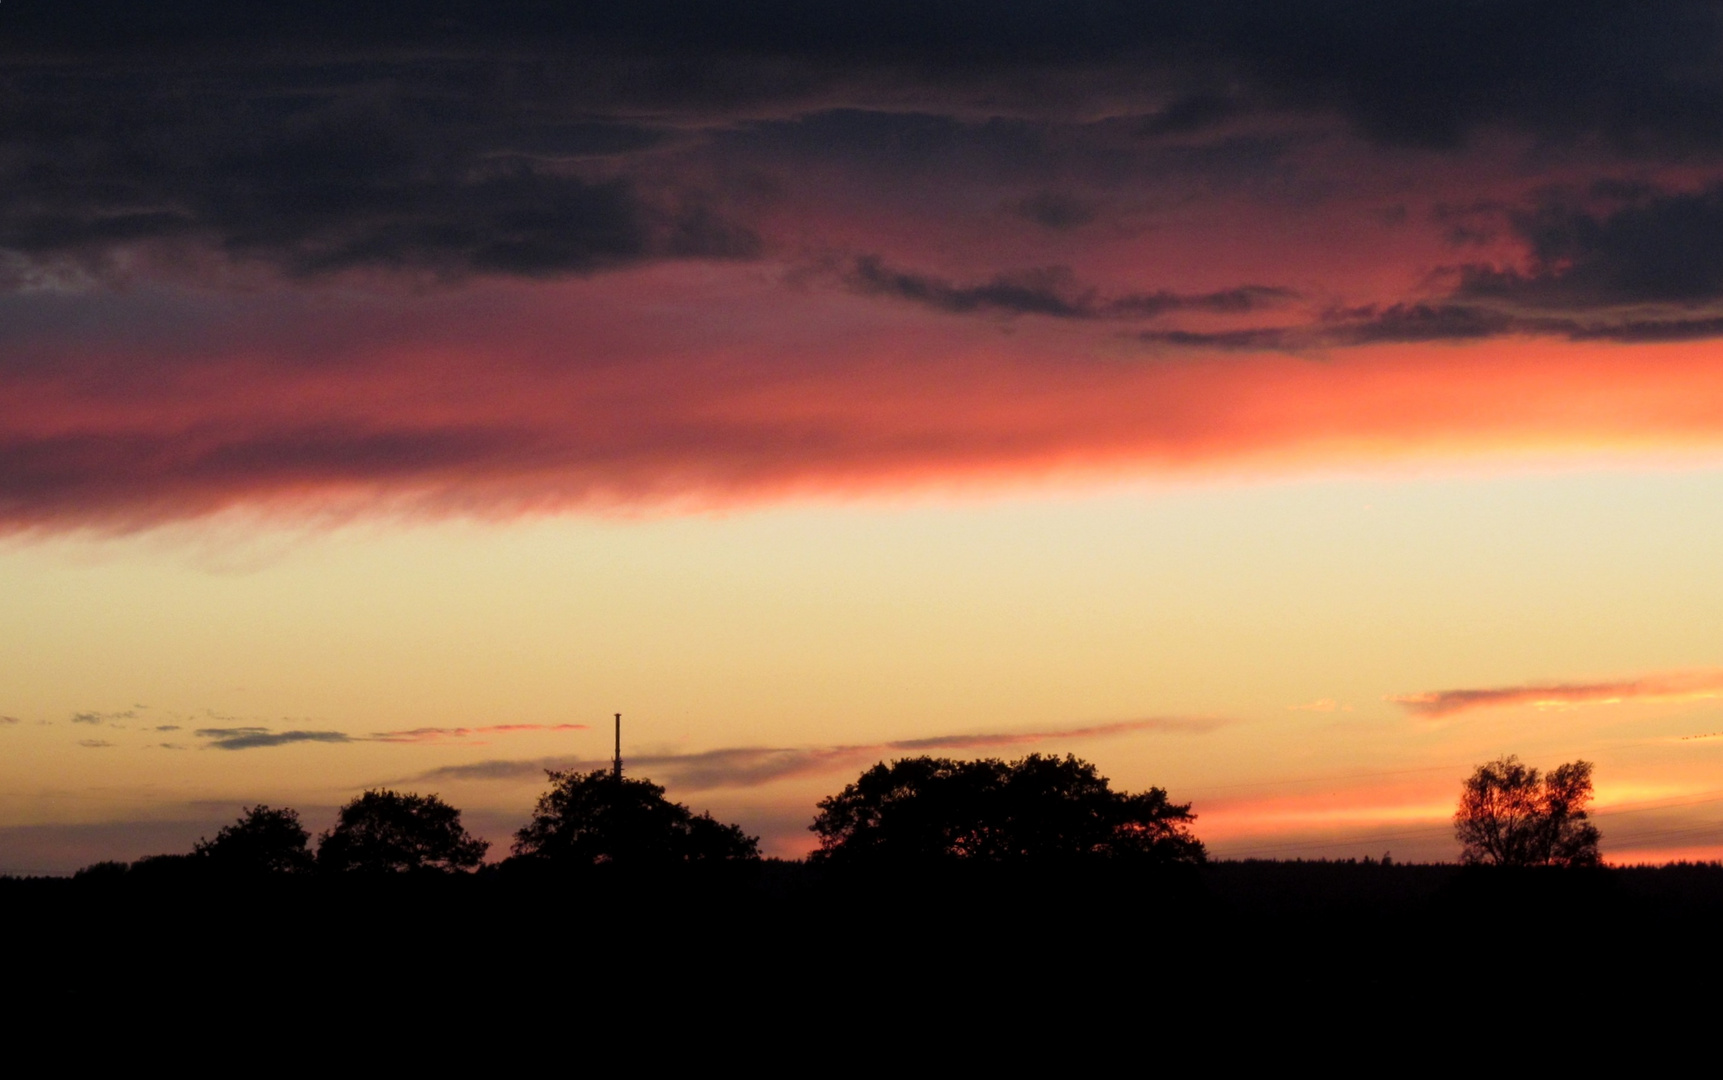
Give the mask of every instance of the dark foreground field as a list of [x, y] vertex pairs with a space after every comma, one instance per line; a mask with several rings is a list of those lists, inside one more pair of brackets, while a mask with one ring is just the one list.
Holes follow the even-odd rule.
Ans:
[[1100, 1014], [1207, 1002], [1301, 1005], [1315, 996], [1379, 1004], [1413, 995], [1449, 995], [1520, 978], [1568, 994], [1624, 976], [1649, 980], [1715, 969], [1723, 951], [1723, 866], [1515, 872], [1445, 866], [1246, 862], [1148, 872], [1084, 871], [844, 874], [796, 863], [768, 862], [711, 873], [538, 875], [316, 876], [249, 881], [120, 875], [74, 879], [0, 879], [0, 914], [8, 928], [5, 993], [34, 1001], [311, 1000], [424, 997], [426, 1004], [486, 994], [562, 1004], [592, 1017], [633, 1002], [707, 1001], [712, 1007], [783, 1010], [814, 1020], [829, 1013], [1044, 1007]]

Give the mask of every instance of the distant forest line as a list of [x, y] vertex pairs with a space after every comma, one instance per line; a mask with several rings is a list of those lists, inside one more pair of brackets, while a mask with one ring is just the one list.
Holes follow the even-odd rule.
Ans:
[[293, 810], [258, 806], [190, 852], [94, 865], [69, 878], [0, 878], [0, 918], [13, 928], [1, 994], [42, 1002], [165, 992], [216, 1006], [320, 1000], [334, 987], [368, 987], [367, 1007], [410, 1010], [422, 999], [446, 1003], [456, 987], [626, 1024], [628, 1002], [663, 1002], [670, 986], [720, 995], [687, 1023], [758, 1017], [767, 1007], [814, 1030], [869, 1021], [889, 1026], [996, 1023], [1031, 1004], [1135, 1032], [1143, 1017], [1214, 1001], [1278, 1010], [1350, 1002], [1362, 1010], [1472, 991], [1506, 971], [1557, 972], [1580, 993], [1606, 970], [1660, 976], [1723, 963], [1723, 863], [1608, 868], [1594, 860], [1597, 837], [1582, 815], [1589, 769], [1565, 766], [1546, 777], [1507, 758], [1485, 765], [1466, 781], [1455, 830], [1483, 830], [1471, 863], [1410, 864], [1375, 858], [1287, 862], [1212, 860], [1194, 832], [1196, 814], [1161, 791], [1116, 793], [1086, 761], [1034, 755], [1016, 761], [915, 758], [876, 765], [818, 806], [818, 850], [807, 860], [761, 858], [754, 836], [666, 799], [663, 787], [613, 770], [556, 773], [504, 860], [485, 862], [486, 845], [462, 829], [459, 810], [430, 795], [374, 790], [353, 799], [314, 845]]
[[[523, 879], [601, 871], [611, 877], [685, 867], [736, 871], [762, 863], [757, 836], [668, 799], [663, 786], [624, 773], [620, 756], [611, 769], [547, 771], [548, 787], [502, 861], [487, 861], [491, 844], [466, 832], [459, 811], [436, 795], [369, 789], [342, 807], [334, 825], [313, 840], [294, 809], [256, 805], [189, 852], [149, 855], [132, 862], [100, 862], [77, 871], [76, 881], [210, 880], [336, 874], [472, 874]], [[818, 870], [876, 874], [986, 871], [1126, 876], [1159, 869], [1212, 865], [1206, 848], [1193, 829], [1198, 815], [1157, 786], [1140, 793], [1117, 792], [1094, 765], [1073, 756], [1031, 754], [1013, 761], [922, 756], [877, 763], [819, 805], [810, 829], [820, 842], [806, 862]], [[1601, 835], [1589, 819], [1592, 765], [1576, 760], [1544, 773], [1506, 755], [1477, 767], [1463, 782], [1453, 823], [1463, 866], [1581, 870], [1601, 867]], [[1379, 859], [1316, 860], [1307, 865], [1390, 868], [1390, 854]]]

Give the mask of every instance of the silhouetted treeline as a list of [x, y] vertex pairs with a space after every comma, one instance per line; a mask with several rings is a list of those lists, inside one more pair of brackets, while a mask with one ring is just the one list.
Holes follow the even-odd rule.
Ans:
[[[130, 1000], [170, 991], [189, 1001], [229, 994], [300, 1004], [360, 985], [386, 995], [462, 986], [554, 1007], [561, 1016], [608, 1017], [625, 1002], [658, 1002], [666, 985], [699, 987], [708, 1000], [696, 1016], [769, 1017], [822, 1032], [995, 1022], [1034, 1001], [1037, 1024], [1052, 1012], [1125, 1031], [1199, 1001], [1282, 1009], [1320, 1002], [1366, 1009], [1477, 989], [1481, 971], [1560, 971], [1564, 982], [1590, 987], [1607, 973], [1707, 967], [1723, 957], [1723, 864], [1625, 868], [1490, 867], [1353, 861], [1209, 861], [1191, 833], [1191, 812], [1159, 791], [1118, 795], [1077, 759], [1035, 758], [977, 768], [934, 759], [873, 769], [821, 807], [822, 856], [800, 862], [759, 857], [753, 837], [672, 802], [651, 782], [604, 773], [557, 773], [504, 860], [487, 864], [454, 810], [435, 797], [371, 791], [350, 803], [316, 845], [292, 811], [257, 806], [187, 854], [92, 866], [73, 878], [0, 879], [0, 916], [15, 931], [7, 943], [7, 994]], [[912, 837], [906, 858], [882, 856], [885, 835]], [[842, 846], [872, 829], [867, 855], [851, 857]], [[1005, 820], [974, 815], [977, 804], [1010, 809]]]
[[[878, 873], [975, 864], [1066, 869], [1088, 863], [1138, 866], [1201, 865], [1207, 852], [1190, 828], [1196, 816], [1157, 787], [1138, 794], [1115, 792], [1090, 762], [1033, 753], [1014, 762], [918, 757], [874, 765], [839, 793], [821, 801], [811, 829], [821, 841], [812, 861]], [[103, 863], [80, 870], [79, 877], [275, 878], [312, 872], [375, 874], [473, 871], [481, 866], [490, 844], [466, 833], [457, 810], [436, 796], [379, 789], [366, 792], [341, 808], [335, 825], [319, 837], [315, 849], [295, 810], [257, 805], [186, 855], [150, 856], [131, 864]], [[663, 786], [613, 771], [546, 771], [549, 783], [498, 872], [541, 876], [582, 872], [600, 866], [635, 870], [759, 862], [758, 837], [667, 799]]]

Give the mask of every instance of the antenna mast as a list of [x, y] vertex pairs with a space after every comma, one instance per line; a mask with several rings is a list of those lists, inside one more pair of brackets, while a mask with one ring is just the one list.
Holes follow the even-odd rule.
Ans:
[[620, 713], [615, 713], [615, 746], [613, 764], [613, 778], [619, 782], [622, 777], [622, 758], [620, 748]]

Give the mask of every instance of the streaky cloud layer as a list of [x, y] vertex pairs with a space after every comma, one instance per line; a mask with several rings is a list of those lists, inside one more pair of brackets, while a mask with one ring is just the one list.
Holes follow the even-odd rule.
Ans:
[[316, 516], [628, 511], [1237, 468], [1295, 470], [1431, 458], [1723, 449], [1723, 392], [1706, 351], [1723, 326], [1723, 55], [1716, 8], [1687, 0], [1639, 4], [1509, 2], [1136, 4], [1118, 0], [837, 4], [645, 3], [614, 11], [524, 2], [312, 5], [266, 18], [207, 0], [68, 6], [24, 0], [7, 7], [0, 141], [0, 530], [145, 527], [237, 507]]
[[[770, 292], [669, 269], [589, 283], [418, 300], [227, 302], [216, 325], [172, 327], [184, 298], [162, 300], [167, 315], [135, 311], [137, 336], [105, 341], [106, 329], [19, 342], [0, 379], [0, 528], [132, 528], [244, 506], [315, 515], [372, 512], [504, 517], [525, 513], [724, 506], [791, 497], [836, 497], [1239, 470], [1276, 472], [1425, 460], [1474, 461], [1601, 453], [1714, 454], [1723, 449], [1723, 378], [1704, 342], [1634, 346], [1523, 341], [1506, 350], [1464, 349], [1441, 343], [1385, 344], [1320, 355], [1258, 354], [1233, 358], [1133, 352], [1105, 334], [1077, 339], [1025, 327], [1008, 335], [929, 313], [879, 314], [843, 297], [805, 305], [797, 322], [770, 325]], [[651, 324], [652, 308], [675, 299], [728, 306], [706, 326]]]
[[[751, 788], [787, 780], [848, 770], [884, 757], [953, 750], [992, 750], [1069, 739], [1106, 738], [1138, 733], [1205, 734], [1226, 723], [1216, 718], [1153, 718], [1038, 732], [946, 735], [862, 745], [833, 745], [791, 748], [733, 747], [686, 754], [627, 755], [627, 767], [645, 771], [678, 790], [701, 791], [723, 788]], [[529, 760], [499, 760], [444, 766], [413, 777], [420, 782], [444, 780], [481, 781], [538, 779], [547, 769], [606, 769], [610, 762], [572, 758], [545, 758]]]
[[206, 748], [232, 751], [275, 747], [300, 743], [374, 743], [421, 744], [464, 743], [468, 745], [486, 745], [484, 740], [473, 740], [474, 736], [508, 735], [526, 733], [583, 731], [588, 729], [584, 724], [506, 724], [471, 727], [425, 727], [395, 731], [354, 734], [331, 730], [302, 730], [274, 731], [264, 726], [247, 726], [195, 729], [193, 735], [206, 740]]

